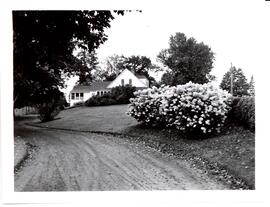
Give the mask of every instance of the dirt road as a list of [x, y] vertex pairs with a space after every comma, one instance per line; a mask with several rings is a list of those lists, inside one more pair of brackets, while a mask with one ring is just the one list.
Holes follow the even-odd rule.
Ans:
[[127, 190], [169, 190], [192, 189], [225, 189], [226, 187], [212, 180], [199, 170], [191, 168], [187, 162], [179, 160], [172, 156], [166, 155], [137, 143], [133, 143], [122, 138], [106, 135], [43, 129], [25, 126], [15, 133], [25, 138], [26, 141], [39, 147], [38, 151], [34, 155], [34, 159], [28, 162], [15, 176], [15, 191], [60, 191]]

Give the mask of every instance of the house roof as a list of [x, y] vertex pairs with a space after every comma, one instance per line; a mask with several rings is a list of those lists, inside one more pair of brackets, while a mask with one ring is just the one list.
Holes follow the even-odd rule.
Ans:
[[146, 79], [148, 78], [144, 75], [134, 75], [139, 79]]
[[90, 86], [84, 85], [76, 85], [76, 87], [75, 85], [71, 91], [71, 92], [75, 93], [73, 92], [90, 92]]
[[78, 85], [74, 86], [74, 87], [71, 92], [73, 93], [76, 92], [87, 93], [91, 91], [106, 90], [107, 90], [107, 87], [111, 81], [100, 81], [96, 82], [93, 82], [90, 86], [88, 85]]
[[108, 85], [112, 82], [110, 81], [99, 81], [97, 82], [93, 82], [90, 87], [90, 90], [93, 91], [102, 90], [102, 89], [106, 90]]

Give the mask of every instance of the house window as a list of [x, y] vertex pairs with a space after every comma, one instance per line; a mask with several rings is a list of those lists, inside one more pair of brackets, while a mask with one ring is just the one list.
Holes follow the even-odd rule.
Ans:
[[121, 79], [121, 83], [123, 87], [124, 85], [124, 79]]
[[129, 85], [132, 85], [132, 79], [129, 79]]
[[84, 93], [80, 93], [80, 98], [82, 101], [84, 97]]
[[97, 95], [100, 95], [100, 93], [101, 92], [97, 91]]
[[103, 95], [103, 91], [101, 91], [101, 95]]
[[80, 99], [79, 98], [79, 93], [76, 93], [76, 100]]
[[75, 98], [75, 94], [73, 93], [71, 93], [71, 99], [74, 100]]

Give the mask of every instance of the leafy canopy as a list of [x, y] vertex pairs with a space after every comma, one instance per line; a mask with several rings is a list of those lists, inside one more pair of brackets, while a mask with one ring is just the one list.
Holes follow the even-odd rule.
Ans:
[[84, 85], [90, 85], [93, 80], [93, 71], [95, 71], [100, 70], [97, 56], [95, 52], [93, 51], [89, 53], [89, 51], [85, 50], [81, 50], [76, 56], [80, 61], [82, 64], [82, 66], [80, 70], [79, 79], [77, 83], [77, 84]]
[[[170, 73], [166, 73], [165, 81], [166, 80], [172, 79], [170, 85], [184, 84], [190, 81], [196, 83], [207, 83], [214, 78], [209, 74], [213, 68], [214, 54], [209, 46], [208, 46], [203, 43], [199, 43], [193, 38], [187, 38], [185, 34], [181, 33], [176, 33], [175, 35], [170, 37], [168, 49], [164, 49], [160, 52], [158, 56], [158, 60], [170, 69]], [[171, 78], [167, 77], [171, 75]]]
[[[54, 98], [55, 91], [59, 91], [58, 87], [64, 87], [64, 77], [69, 75], [80, 74], [83, 67], [80, 61], [72, 55], [75, 46], [92, 52], [107, 40], [107, 36], [104, 32], [104, 29], [110, 27], [110, 23], [114, 18], [112, 11], [13, 11], [13, 27], [14, 49], [14, 106], [19, 107], [25, 105], [31, 105], [43, 103]], [[123, 14], [123, 11], [114, 11], [118, 14]]]

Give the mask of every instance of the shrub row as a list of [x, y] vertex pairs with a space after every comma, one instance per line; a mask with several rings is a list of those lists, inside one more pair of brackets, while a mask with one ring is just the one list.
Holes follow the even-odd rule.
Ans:
[[254, 97], [246, 96], [242, 97], [233, 97], [232, 99], [231, 106], [232, 108], [228, 116], [228, 121], [232, 123], [240, 124], [246, 128], [254, 132], [255, 130], [255, 101]]
[[124, 85], [126, 86], [119, 86], [112, 88], [111, 93], [107, 93], [103, 95], [99, 96], [94, 96], [88, 99], [85, 103], [86, 106], [102, 106], [109, 105], [122, 104], [126, 104], [130, 103], [129, 100], [134, 97], [134, 93], [136, 89], [136, 88], [129, 85]]
[[156, 126], [172, 127], [184, 132], [201, 132], [206, 133], [219, 132], [227, 116], [229, 110], [230, 96], [226, 91], [214, 87], [210, 84], [195, 84], [190, 82], [186, 84], [171, 87], [167, 86], [163, 86], [159, 88], [153, 87], [150, 89], [146, 89], [141, 91], [135, 92], [136, 97], [132, 99], [129, 108], [128, 114], [135, 118], [137, 120], [147, 125]]

